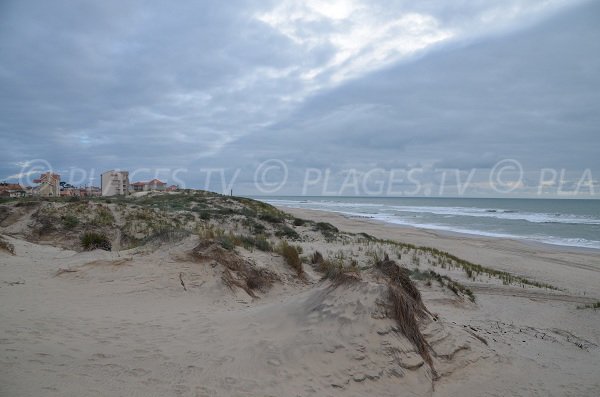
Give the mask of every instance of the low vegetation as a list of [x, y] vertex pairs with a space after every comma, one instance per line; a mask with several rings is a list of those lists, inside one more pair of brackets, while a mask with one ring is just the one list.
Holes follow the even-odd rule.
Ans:
[[286, 240], [282, 240], [277, 248], [277, 252], [282, 255], [286, 263], [294, 270], [295, 270], [298, 276], [303, 276], [304, 272], [302, 262], [299, 256], [299, 253], [296, 247], [289, 245]]
[[82, 248], [87, 251], [96, 249], [100, 249], [110, 251], [112, 247], [111, 241], [106, 235], [102, 233], [92, 232], [85, 232], [80, 238]]
[[591, 304], [582, 305], [577, 307], [579, 309], [593, 309], [595, 310], [600, 309], [600, 301], [598, 301]]
[[62, 217], [62, 224], [65, 229], [72, 229], [79, 225], [79, 220], [76, 216], [72, 215], [65, 215], [63, 216]]
[[318, 222], [314, 224], [314, 229], [315, 231], [319, 231], [324, 236], [327, 241], [331, 241], [334, 240], [339, 232], [339, 230], [334, 226], [329, 223], [325, 222]]
[[317, 271], [323, 274], [323, 279], [327, 279], [331, 281], [336, 285], [348, 283], [360, 280], [361, 279], [359, 265], [355, 260], [351, 260], [349, 264], [344, 263], [344, 257], [340, 256], [332, 258], [324, 259], [322, 254], [319, 251], [315, 251], [310, 258], [311, 263]]
[[397, 325], [401, 333], [410, 341], [426, 363], [429, 365], [435, 377], [437, 376], [430, 353], [431, 347], [419, 329], [419, 321], [427, 317], [430, 313], [423, 303], [420, 293], [410, 278], [408, 270], [400, 266], [386, 256], [376, 264], [376, 268], [388, 278], [388, 297], [391, 308], [391, 317], [396, 320]]
[[[475, 297], [470, 288], [450, 277], [447, 272], [457, 269], [463, 272], [467, 280], [482, 281], [482, 277], [496, 278], [503, 283], [553, 289], [557, 287], [470, 262], [438, 249], [377, 238], [366, 233], [344, 233], [328, 222], [316, 222], [294, 217], [268, 204], [247, 198], [226, 196], [208, 192], [185, 190], [174, 194], [151, 194], [141, 197], [111, 197], [85, 198], [73, 201], [66, 198], [37, 199], [22, 199], [6, 206], [23, 207], [32, 212], [33, 226], [28, 237], [35, 241], [40, 239], [49, 240], [56, 236], [60, 245], [73, 249], [111, 249], [109, 236], [120, 236], [115, 243], [124, 248], [180, 241], [191, 234], [212, 241], [225, 251], [239, 254], [238, 247], [250, 251], [277, 252], [283, 256], [286, 264], [300, 276], [304, 276], [303, 262], [308, 263], [325, 278], [336, 282], [358, 280], [362, 270], [374, 268], [387, 258], [388, 252], [402, 265], [414, 269], [408, 273], [412, 279], [421, 279], [428, 283], [435, 282], [459, 295], [474, 301]], [[315, 253], [302, 257], [302, 248], [323, 237], [328, 243], [335, 243], [338, 252]], [[80, 232], [93, 230], [82, 236]]]
[[458, 296], [463, 295], [467, 296], [471, 302], [475, 302], [476, 298], [472, 290], [469, 288], [445, 275], [441, 275], [432, 270], [425, 271], [415, 268], [410, 273], [410, 277], [417, 280], [425, 280], [429, 282], [432, 280], [436, 281], [441, 287], [445, 287], [447, 288]]
[[373, 248], [369, 250], [368, 254], [371, 258], [370, 267], [378, 262], [385, 253], [384, 247], [388, 248], [392, 251], [397, 251], [399, 256], [412, 252], [411, 261], [414, 266], [420, 266], [421, 257], [428, 256], [433, 259], [430, 264], [434, 267], [451, 270], [456, 268], [462, 269], [468, 279], [473, 279], [481, 275], [498, 278], [505, 285], [518, 285], [555, 290], [561, 290], [557, 287], [546, 283], [540, 282], [506, 272], [479, 265], [457, 257], [447, 252], [431, 247], [417, 246], [412, 244], [400, 242], [392, 240], [379, 239], [364, 233], [354, 235], [358, 237], [358, 241], [370, 247], [378, 246], [378, 249]]
[[194, 258], [201, 261], [212, 261], [224, 267], [223, 268], [221, 279], [226, 286], [232, 290], [236, 287], [240, 288], [253, 298], [257, 298], [255, 291], [265, 292], [271, 287], [274, 282], [279, 280], [277, 274], [265, 268], [260, 268], [253, 263], [233, 252], [222, 247], [220, 243], [215, 240], [209, 239], [204, 239], [190, 252]]

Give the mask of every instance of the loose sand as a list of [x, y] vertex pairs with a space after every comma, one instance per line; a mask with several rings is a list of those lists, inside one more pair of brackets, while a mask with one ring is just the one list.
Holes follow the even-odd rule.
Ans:
[[[198, 242], [195, 236], [155, 251], [91, 252], [79, 253], [6, 236], [15, 247], [16, 256], [0, 250], [0, 396], [477, 396], [600, 396], [600, 312], [576, 307], [600, 299], [600, 257], [598, 253], [528, 245], [513, 241], [442, 235], [420, 230], [394, 227], [328, 213], [287, 209], [298, 217], [330, 222], [341, 229], [443, 249], [477, 263], [509, 271], [559, 286], [562, 292], [474, 282], [476, 303], [456, 299], [435, 286], [422, 288], [423, 299], [430, 310], [439, 315], [439, 321], [427, 323], [423, 331], [436, 352], [436, 365], [441, 377], [433, 383], [430, 371], [408, 343], [394, 332], [393, 322], [378, 313], [381, 285], [365, 281], [335, 288], [308, 270], [306, 284], [279, 269], [283, 281], [256, 300], [240, 290], [232, 292], [222, 284], [219, 267], [190, 260], [186, 255]], [[274, 254], [256, 252], [247, 254], [266, 267], [281, 262]], [[311, 241], [305, 249], [328, 251], [324, 241]]]

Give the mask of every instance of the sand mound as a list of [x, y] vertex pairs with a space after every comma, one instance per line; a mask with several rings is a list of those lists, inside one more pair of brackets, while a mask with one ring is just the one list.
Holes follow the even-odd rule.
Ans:
[[223, 267], [222, 276], [223, 283], [232, 290], [236, 287], [243, 289], [249, 295], [254, 298], [259, 298], [254, 291], [267, 292], [274, 282], [281, 280], [277, 273], [263, 267], [259, 267], [255, 264], [232, 251], [222, 248], [215, 240], [207, 239], [201, 241], [191, 252], [192, 257], [199, 261], [212, 263]]

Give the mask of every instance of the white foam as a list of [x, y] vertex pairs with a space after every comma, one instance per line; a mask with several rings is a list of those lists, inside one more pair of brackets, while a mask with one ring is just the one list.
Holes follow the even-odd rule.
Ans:
[[[600, 241], [590, 240], [582, 238], [565, 238], [543, 235], [521, 235], [509, 233], [502, 233], [424, 222], [418, 222], [419, 215], [426, 214], [441, 215], [449, 217], [460, 216], [503, 219], [505, 220], [524, 221], [532, 223], [549, 223], [583, 225], [600, 225], [600, 219], [579, 216], [571, 214], [565, 215], [559, 214], [520, 212], [504, 209], [468, 207], [416, 206], [404, 206], [368, 203], [353, 203], [328, 200], [311, 201], [307, 200], [300, 201], [290, 200], [270, 199], [265, 201], [271, 204], [299, 208], [322, 210], [338, 213], [354, 217], [366, 217], [387, 223], [421, 228], [488, 237], [518, 239], [545, 243], [555, 245], [600, 249]], [[377, 212], [373, 211], [377, 207]]]

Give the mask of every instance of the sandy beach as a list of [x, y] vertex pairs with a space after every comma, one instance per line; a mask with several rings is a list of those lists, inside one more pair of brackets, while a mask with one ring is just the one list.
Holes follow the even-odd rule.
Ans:
[[[555, 285], [559, 290], [502, 284], [485, 275], [468, 279], [461, 270], [436, 269], [464, 283], [474, 291], [475, 302], [430, 282], [416, 281], [431, 318], [419, 324], [434, 357], [429, 366], [386, 314], [382, 276], [366, 268], [359, 281], [341, 285], [333, 284], [306, 263], [303, 278], [298, 278], [277, 253], [236, 248], [237, 255], [276, 275], [277, 280], [269, 290], [250, 292], [223, 284], [223, 260], [198, 261], [189, 256], [200, 240], [195, 234], [173, 243], [112, 251], [77, 251], [53, 246], [47, 241], [32, 242], [24, 238], [26, 218], [3, 227], [4, 239], [14, 246], [14, 255], [0, 250], [0, 395], [5, 396], [384, 396], [410, 395], [419, 396], [594, 396], [600, 392], [600, 311], [576, 307], [595, 302], [600, 296], [600, 269], [598, 253], [536, 247], [511, 241], [438, 235], [427, 231], [399, 228], [323, 212], [286, 209], [296, 217], [331, 223], [341, 230], [438, 248], [475, 262]], [[326, 256], [354, 252], [360, 265], [364, 247], [346, 237], [328, 242], [308, 226], [296, 227], [305, 254], [318, 250]], [[402, 251], [402, 266], [416, 256]], [[119, 206], [109, 205], [119, 223]], [[423, 253], [421, 266], [433, 261]]]
[[532, 242], [528, 242], [499, 238], [491, 238], [422, 229], [389, 224], [364, 218], [351, 217], [331, 212], [281, 207], [282, 209], [299, 217], [332, 223], [342, 230], [358, 233], [364, 232], [380, 238], [402, 241], [420, 246], [434, 247], [451, 253], [468, 260], [512, 273], [519, 274], [552, 284], [560, 285], [574, 295], [587, 294], [594, 298], [600, 298], [600, 250], [561, 246]]

